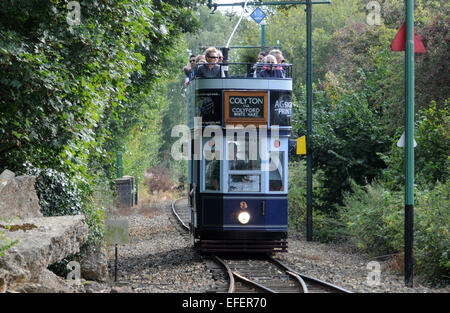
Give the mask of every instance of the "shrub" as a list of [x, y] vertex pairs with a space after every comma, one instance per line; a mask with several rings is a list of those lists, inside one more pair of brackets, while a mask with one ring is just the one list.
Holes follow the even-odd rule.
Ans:
[[[432, 188], [437, 181], [443, 182], [447, 181], [450, 167], [450, 158], [448, 154], [448, 148], [450, 145], [450, 116], [448, 110], [450, 103], [450, 98], [446, 100], [444, 105], [439, 106], [433, 100], [425, 111], [419, 113], [416, 123], [414, 136], [417, 144], [414, 150], [414, 159], [415, 183], [424, 189], [428, 188]], [[403, 184], [405, 160], [404, 149], [396, 146], [397, 139], [392, 144], [389, 154], [383, 157], [388, 166], [383, 172], [384, 178], [389, 189], [397, 189]], [[397, 132], [397, 138], [399, 138], [404, 129], [402, 126]]]
[[90, 186], [93, 185], [93, 181], [88, 183], [85, 178], [79, 177], [69, 177], [66, 173], [52, 169], [40, 169], [28, 162], [25, 162], [26, 174], [36, 176], [35, 188], [40, 201], [41, 211], [44, 216], [55, 216], [84, 214], [89, 230], [87, 243], [88, 245], [100, 242], [103, 237], [103, 223], [105, 216], [105, 208], [96, 205], [92, 195], [93, 193]]
[[[377, 255], [400, 253], [404, 252], [404, 195], [402, 191], [391, 191], [381, 184], [376, 182], [363, 187], [353, 184], [353, 193], [347, 193], [344, 197], [345, 206], [341, 210], [341, 217], [347, 224], [350, 233], [357, 246]], [[450, 253], [450, 223], [449, 184], [437, 182], [435, 188], [428, 190], [416, 190], [416, 195], [414, 213], [414, 249], [415, 269], [422, 277], [434, 282], [448, 280], [450, 269], [449, 257]]]
[[403, 206], [403, 195], [399, 192], [391, 192], [378, 183], [373, 183], [363, 187], [358, 185], [353, 182], [352, 187], [353, 194], [349, 192], [344, 195], [344, 206], [341, 210], [341, 214], [348, 227], [350, 234], [359, 248], [370, 250], [373, 253], [380, 255], [395, 253], [401, 250], [403, 241], [404, 228], [402, 223], [404, 218]]
[[[289, 175], [288, 212], [288, 224], [290, 229], [306, 234], [306, 212], [307, 204], [306, 197], [307, 193], [306, 184], [306, 169], [305, 160], [295, 161], [289, 163]], [[347, 236], [345, 225], [339, 221], [333, 213], [329, 213], [330, 209], [325, 212], [319, 209], [324, 206], [320, 199], [320, 193], [323, 191], [321, 179], [324, 175], [320, 170], [313, 175], [313, 210], [312, 214], [313, 224], [313, 239], [323, 242], [335, 242], [345, 240]]]
[[450, 183], [445, 184], [438, 182], [434, 189], [417, 192], [415, 211], [414, 251], [417, 269], [424, 277], [434, 281], [446, 279], [448, 284], [450, 277], [450, 206], [449, 197]]
[[174, 190], [178, 185], [173, 181], [171, 172], [167, 165], [167, 161], [163, 161], [163, 162], [153, 167], [146, 170], [144, 174], [144, 185], [146, 185], [150, 194], [157, 192], [164, 192]]

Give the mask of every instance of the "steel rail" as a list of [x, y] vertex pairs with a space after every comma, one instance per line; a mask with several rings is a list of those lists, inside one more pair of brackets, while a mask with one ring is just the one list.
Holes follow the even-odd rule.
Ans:
[[352, 293], [352, 292], [340, 287], [324, 281], [299, 273], [293, 270], [288, 266], [279, 260], [275, 259], [271, 256], [267, 256], [268, 259], [274, 263], [275, 263], [284, 268], [288, 271], [292, 273], [297, 275], [302, 278], [302, 280], [306, 279], [308, 282], [308, 280], [314, 283], [319, 285], [324, 286], [329, 289], [333, 290], [340, 293]]
[[266, 292], [271, 293], [278, 293], [278, 292], [265, 286], [258, 283], [242, 275], [235, 271], [232, 271], [233, 275], [240, 279], [242, 281], [252, 286], [260, 289]]
[[[241, 273], [234, 269], [233, 271], [226, 261], [225, 261], [216, 255], [214, 257], [226, 270], [228, 274], [230, 284], [228, 289], [228, 293], [232, 293], [236, 291], [235, 283], [236, 279], [243, 283], [243, 284], [256, 289], [263, 292], [270, 293], [279, 293], [280, 291], [268, 287]], [[297, 273], [289, 271], [284, 269], [285, 274], [294, 277], [295, 281], [301, 286], [302, 293], [307, 293], [308, 289], [305, 283], [302, 279]], [[247, 259], [246, 261], [251, 261], [251, 259], [249, 260]], [[281, 267], [278, 264], [277, 267]]]
[[175, 203], [180, 200], [185, 198], [187, 197], [181, 197], [183, 198], [176, 199], [172, 201], [172, 211], [173, 213], [177, 218], [184, 228], [188, 231], [190, 230], [190, 227], [186, 225], [182, 219], [181, 218], [176, 211], [175, 207]]
[[229, 283], [228, 293], [234, 293], [235, 291], [235, 283], [234, 276], [231, 270], [227, 264], [220, 258], [218, 256], [214, 255], [215, 259], [223, 266], [224, 266], [228, 274], [230, 285]]

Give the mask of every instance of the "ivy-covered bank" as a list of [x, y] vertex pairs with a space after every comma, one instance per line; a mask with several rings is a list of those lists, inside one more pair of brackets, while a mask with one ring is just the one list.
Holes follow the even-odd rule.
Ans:
[[101, 239], [103, 214], [102, 208], [93, 201], [95, 185], [108, 183], [115, 177], [114, 152], [123, 148], [125, 138], [141, 113], [143, 105], [152, 105], [139, 100], [153, 92], [154, 84], [167, 74], [166, 62], [172, 57], [172, 52], [179, 42], [182, 33], [192, 31], [198, 26], [193, 2], [181, 0], [158, 1], [144, 0], [120, 0], [78, 1], [76, 6], [68, 7], [68, 1], [52, 0], [8, 0], [0, 2], [0, 169], [9, 169], [18, 175], [25, 174], [38, 176], [36, 185], [42, 211], [47, 216], [85, 213], [90, 227], [90, 241]]

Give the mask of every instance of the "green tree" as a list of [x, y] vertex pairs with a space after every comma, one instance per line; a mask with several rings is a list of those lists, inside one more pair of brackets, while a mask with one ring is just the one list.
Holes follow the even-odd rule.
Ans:
[[[107, 178], [112, 178], [114, 171], [111, 160], [114, 151], [123, 146], [123, 139], [137, 121], [137, 117], [142, 111], [140, 97], [151, 92], [155, 81], [165, 73], [165, 63], [183, 31], [192, 31], [197, 25], [192, 4], [182, 0], [161, 1], [127, 0], [80, 1], [81, 22], [78, 26], [67, 22], [69, 11], [66, 1], [9, 0], [0, 2], [0, 167], [9, 169], [18, 173], [33, 173], [40, 175], [38, 191], [43, 210], [54, 215], [79, 212], [80, 206], [84, 210], [92, 200], [95, 173], [104, 170]], [[88, 221], [98, 222], [97, 214], [92, 210], [93, 216]]]

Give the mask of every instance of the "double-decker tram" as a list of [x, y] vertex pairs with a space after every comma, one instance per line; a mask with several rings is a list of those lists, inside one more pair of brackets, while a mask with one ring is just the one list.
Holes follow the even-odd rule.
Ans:
[[188, 173], [190, 189], [189, 202], [191, 209], [191, 234], [195, 247], [204, 252], [287, 252], [288, 210], [288, 169], [289, 139], [291, 133], [292, 91], [291, 65], [283, 63], [284, 78], [247, 77], [245, 68], [240, 74], [238, 68], [242, 68], [243, 63], [226, 63], [230, 71], [226, 78], [197, 78], [187, 87], [187, 124], [190, 131], [190, 139], [188, 165]]

